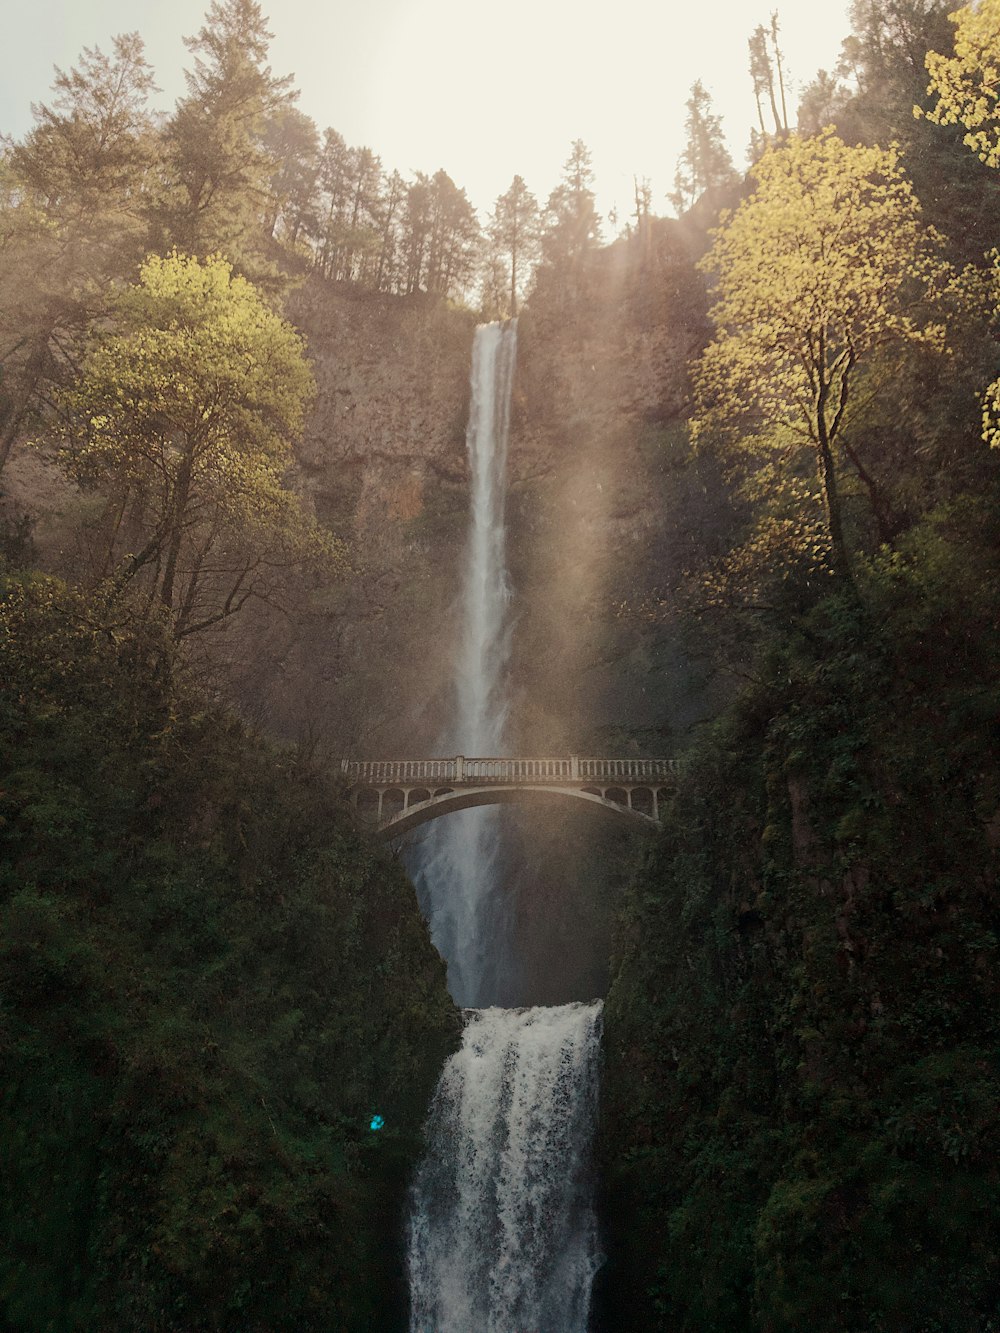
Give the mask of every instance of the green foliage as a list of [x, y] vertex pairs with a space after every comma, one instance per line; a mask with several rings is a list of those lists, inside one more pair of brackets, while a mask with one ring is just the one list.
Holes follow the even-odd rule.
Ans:
[[998, 111], [998, 92], [1000, 88], [997, 60], [1000, 49], [1000, 4], [995, 0], [980, 0], [976, 5], [963, 7], [950, 17], [956, 26], [953, 57], [932, 51], [925, 57], [930, 80], [929, 93], [938, 97], [935, 106], [926, 113], [927, 118], [940, 125], [960, 124], [967, 131], [963, 140], [987, 166], [1000, 167], [1000, 115]]
[[679, 216], [693, 205], [706, 190], [732, 185], [737, 178], [721, 127], [721, 118], [712, 111], [711, 98], [700, 79], [692, 85], [686, 107], [685, 128], [686, 141], [685, 147], [678, 160], [673, 189], [668, 198]]
[[858, 570], [861, 599], [829, 594], [776, 642], [759, 678], [693, 751], [661, 842], [626, 897], [607, 1008], [602, 1152], [611, 1225], [609, 1328], [911, 1333], [980, 1333], [996, 1315], [1000, 1281], [997, 1199], [1000, 1152], [1000, 975], [997, 861], [1000, 561], [992, 536], [993, 500], [954, 501], [917, 524], [895, 553], [885, 552]]
[[282, 481], [314, 387], [299, 335], [267, 307], [255, 289], [218, 257], [203, 262], [174, 253], [165, 259], [151, 256], [143, 266], [140, 282], [122, 292], [115, 304], [116, 325], [96, 338], [74, 386], [61, 396], [62, 417], [57, 438], [71, 437], [64, 459], [74, 478], [106, 495], [103, 566], [119, 587], [134, 581], [146, 598], [166, 611], [180, 639], [235, 615], [251, 597], [273, 595], [274, 571], [323, 561], [335, 569], [340, 550], [308, 519]]
[[549, 195], [542, 219], [541, 248], [544, 265], [536, 276], [537, 283], [552, 285], [553, 275], [557, 276], [559, 286], [567, 289], [570, 295], [578, 295], [584, 265], [597, 247], [600, 233], [600, 219], [595, 207], [594, 179], [590, 152], [580, 139], [573, 141], [570, 155], [564, 166], [562, 180]]
[[261, 221], [262, 208], [276, 163], [265, 144], [266, 119], [277, 116], [296, 94], [289, 92], [290, 77], [276, 79], [266, 62], [271, 35], [257, 0], [212, 0], [202, 29], [184, 42], [195, 55], [194, 69], [186, 72], [187, 96], [180, 100], [164, 131], [164, 182], [152, 210], [158, 249], [177, 248], [202, 258], [222, 252], [257, 282], [275, 278], [275, 270], [265, 253], [265, 236]]
[[[944, 327], [933, 319], [927, 302], [951, 276], [921, 218], [920, 208], [895, 151], [849, 147], [828, 131], [811, 140], [794, 137], [765, 155], [754, 169], [756, 190], [720, 228], [702, 266], [716, 278], [716, 301], [711, 311], [718, 332], [703, 354], [696, 373], [697, 409], [694, 434], [725, 440], [737, 456], [787, 457], [797, 450], [809, 450], [815, 461], [817, 496], [823, 503], [832, 568], [843, 574], [848, 566], [839, 475], [841, 444], [856, 410], [859, 382], [875, 397], [880, 383], [862, 375], [885, 346], [921, 342], [945, 352]], [[856, 471], [859, 467], [849, 447], [843, 451]]]
[[[440, 1064], [459, 1027], [410, 888], [397, 865], [357, 838], [333, 783], [291, 754], [273, 751], [185, 684], [170, 638], [152, 621], [114, 629], [100, 604], [70, 595], [48, 580], [6, 582], [0, 606], [0, 746], [5, 758], [0, 804], [0, 1043], [5, 1076], [0, 1108], [0, 1323], [22, 1329], [76, 1328], [384, 1330], [402, 1323], [400, 1218], [406, 1172], [419, 1149], [419, 1127]], [[386, 1130], [372, 1136], [367, 1121], [378, 1110]]]
[[492, 318], [508, 318], [516, 316], [529, 273], [538, 254], [540, 238], [540, 221], [537, 201], [520, 175], [515, 175], [508, 190], [496, 199], [488, 230], [489, 252], [484, 280], [484, 301]]
[[112, 57], [96, 49], [85, 49], [78, 66], [67, 72], [56, 70], [54, 104], [35, 107], [36, 125], [21, 144], [6, 146], [0, 156], [0, 471], [17, 437], [40, 412], [53, 384], [64, 383], [74, 369], [88, 323], [105, 312], [112, 283], [132, 276], [144, 252], [145, 226], [142, 212], [145, 186], [158, 153], [146, 101], [155, 86], [137, 33], [114, 38]]

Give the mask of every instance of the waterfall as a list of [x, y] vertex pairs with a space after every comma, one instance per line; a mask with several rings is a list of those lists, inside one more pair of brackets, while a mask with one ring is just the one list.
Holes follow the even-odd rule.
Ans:
[[493, 1008], [468, 1012], [462, 1047], [446, 1064], [430, 1111], [427, 1153], [415, 1181], [409, 1235], [411, 1333], [585, 1333], [593, 1278], [598, 1264], [597, 1229], [591, 1200], [588, 1157], [596, 1110], [601, 1002], [522, 1010]]
[[[506, 561], [506, 464], [511, 392], [516, 352], [516, 323], [479, 325], [473, 344], [470, 409], [466, 440], [471, 484], [471, 517], [461, 593], [459, 646], [455, 677], [455, 716], [440, 746], [442, 753], [487, 756], [504, 754], [507, 708], [505, 671], [508, 657], [508, 611], [510, 592]], [[432, 938], [448, 965], [449, 988], [456, 1003], [465, 1006], [503, 1002], [509, 989], [510, 934], [503, 904], [490, 895], [495, 882], [499, 818], [495, 807], [464, 811], [433, 823], [410, 866]]]
[[[447, 962], [450, 994], [467, 1012], [462, 1048], [445, 1064], [427, 1125], [428, 1150], [413, 1185], [408, 1244], [412, 1333], [586, 1333], [592, 1283], [599, 1259], [588, 1166], [596, 1108], [601, 1003], [525, 1009], [482, 1007], [509, 1002], [516, 983], [513, 936], [498, 887], [498, 820], [495, 808], [466, 810], [434, 822], [410, 864], [434, 942]], [[513, 323], [479, 326], [474, 339], [467, 443], [471, 485], [470, 530], [464, 565], [453, 725], [441, 743], [443, 753], [487, 756], [505, 753], [509, 586], [506, 561], [506, 454], [517, 331]]]

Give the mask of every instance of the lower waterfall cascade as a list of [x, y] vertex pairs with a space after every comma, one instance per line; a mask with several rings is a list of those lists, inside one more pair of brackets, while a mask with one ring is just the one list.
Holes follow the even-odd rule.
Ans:
[[427, 1152], [415, 1181], [409, 1231], [411, 1333], [583, 1333], [587, 1326], [592, 1282], [600, 1260], [589, 1167], [589, 1152], [597, 1110], [597, 1077], [602, 1003], [523, 1009], [467, 1010], [462, 1048], [446, 1063], [430, 1111]]
[[[507, 1003], [513, 974], [511, 937], [498, 884], [498, 821], [494, 810], [468, 810], [438, 821], [414, 857], [413, 875], [432, 938], [447, 963], [449, 990], [466, 1015], [462, 1046], [445, 1064], [429, 1113], [426, 1154], [412, 1186], [407, 1250], [412, 1333], [587, 1333], [593, 1279], [601, 1260], [589, 1162], [596, 1119], [602, 1002], [528, 1008], [481, 1007]], [[470, 530], [455, 678], [456, 720], [444, 744], [448, 752], [502, 755], [506, 720], [510, 590], [506, 564], [506, 454], [516, 343], [516, 323], [480, 325], [473, 347], [467, 447], [470, 467]]]

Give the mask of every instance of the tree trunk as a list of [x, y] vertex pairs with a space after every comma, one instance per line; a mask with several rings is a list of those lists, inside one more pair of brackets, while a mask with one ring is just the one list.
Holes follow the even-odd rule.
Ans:
[[12, 395], [11, 408], [0, 430], [0, 475], [4, 470], [14, 444], [27, 418], [33, 397], [44, 368], [47, 356], [51, 329], [47, 328], [35, 340], [25, 364], [21, 387]]
[[160, 587], [160, 602], [167, 610], [172, 612], [177, 563], [184, 533], [184, 517], [189, 504], [193, 465], [193, 445], [188, 444], [187, 450], [178, 471], [172, 506], [172, 521], [169, 531], [164, 572]]
[[841, 505], [834, 464], [827, 411], [831, 385], [827, 378], [826, 354], [826, 339], [822, 330], [819, 335], [816, 362], [817, 387], [815, 405], [815, 439], [819, 477], [825, 500], [833, 566], [836, 574], [852, 582], [843, 530]]

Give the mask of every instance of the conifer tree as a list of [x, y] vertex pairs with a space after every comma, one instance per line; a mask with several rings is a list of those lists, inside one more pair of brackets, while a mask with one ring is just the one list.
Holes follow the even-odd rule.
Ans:
[[685, 131], [686, 135], [685, 147], [678, 160], [673, 190], [668, 197], [676, 212], [680, 214], [689, 209], [705, 191], [713, 187], [727, 184], [735, 178], [735, 170], [723, 136], [720, 117], [712, 111], [711, 99], [700, 79], [692, 85], [686, 105]]
[[595, 208], [594, 178], [590, 152], [580, 139], [573, 141], [570, 156], [565, 163], [561, 182], [551, 193], [546, 205], [542, 246], [544, 258], [550, 264], [567, 264], [572, 267], [578, 266], [585, 255], [600, 242], [600, 219]]
[[315, 228], [315, 206], [319, 165], [319, 137], [315, 122], [292, 105], [286, 103], [267, 119], [262, 142], [273, 164], [269, 185], [269, 194], [263, 226], [268, 236], [281, 238], [294, 247], [303, 233]]
[[491, 259], [495, 257], [505, 267], [507, 293], [500, 309], [510, 317], [516, 316], [520, 297], [526, 284], [529, 268], [537, 256], [539, 240], [539, 210], [537, 201], [521, 176], [515, 175], [508, 190], [496, 200], [489, 226], [489, 239], [491, 243]]
[[76, 358], [76, 347], [89, 322], [104, 310], [111, 285], [133, 274], [147, 245], [143, 206], [157, 148], [147, 101], [155, 86], [139, 35], [132, 33], [114, 37], [110, 56], [96, 48], [84, 50], [77, 67], [56, 73], [53, 102], [33, 107], [36, 123], [23, 142], [8, 149], [0, 168], [0, 471], [15, 440], [46, 399], [51, 386], [66, 377]]
[[[758, 25], [748, 40], [749, 66], [758, 118], [759, 136], [754, 131], [751, 138], [751, 157], [755, 158], [765, 150], [772, 137], [779, 140], [788, 134], [788, 126], [782, 54], [778, 42], [779, 25], [777, 12], [773, 12], [769, 26]], [[765, 94], [774, 126], [773, 134], [766, 127], [764, 112], [764, 100]]]
[[267, 119], [278, 115], [296, 95], [290, 89], [290, 77], [276, 78], [266, 62], [271, 36], [257, 0], [213, 0], [203, 25], [196, 36], [184, 42], [195, 56], [194, 69], [186, 73], [187, 91], [166, 128], [166, 189], [157, 211], [163, 249], [173, 246], [190, 255], [224, 254], [251, 276], [264, 276], [274, 270], [263, 260], [264, 221], [275, 162], [264, 141]]

